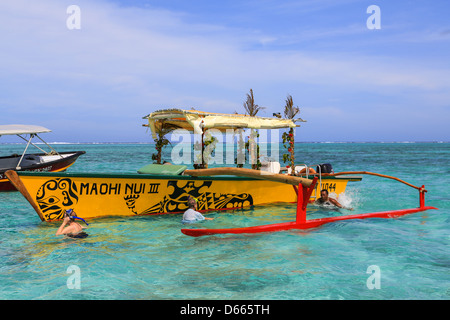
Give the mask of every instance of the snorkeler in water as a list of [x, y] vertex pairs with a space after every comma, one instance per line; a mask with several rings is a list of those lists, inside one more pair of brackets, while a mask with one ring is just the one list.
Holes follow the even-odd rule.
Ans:
[[77, 217], [76, 213], [71, 209], [70, 209], [66, 211], [65, 210], [64, 218], [63, 222], [59, 228], [56, 233], [56, 235], [64, 235], [71, 238], [85, 238], [89, 235], [82, 229], [86, 228], [81, 226], [78, 222], [75, 222], [75, 218], [81, 220], [87, 224], [85, 225], [89, 225], [84, 221], [84, 219]]
[[345, 209], [349, 210], [353, 210], [353, 208], [343, 206], [343, 205], [339, 203], [336, 199], [332, 198], [330, 198], [328, 194], [328, 190], [324, 189], [321, 192], [321, 197], [316, 200], [315, 203], [324, 206], [331, 206]]

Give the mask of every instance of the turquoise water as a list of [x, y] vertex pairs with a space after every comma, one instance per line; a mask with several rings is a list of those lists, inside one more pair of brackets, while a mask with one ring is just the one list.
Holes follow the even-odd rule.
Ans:
[[[426, 204], [440, 209], [405, 216], [397, 219], [370, 219], [333, 223], [310, 231], [291, 231], [251, 235], [226, 235], [195, 238], [182, 235], [181, 215], [141, 216], [94, 219], [90, 221], [88, 239], [72, 240], [54, 236], [59, 223], [42, 223], [29, 204], [17, 193], [0, 193], [0, 299], [228, 299], [290, 299], [450, 299], [449, 215], [450, 211], [450, 143], [298, 143], [296, 147], [296, 158], [303, 163], [332, 163], [335, 171], [363, 170], [396, 176], [416, 185], [426, 185]], [[309, 218], [418, 207], [418, 192], [400, 183], [366, 175], [361, 182], [349, 183], [344, 201], [354, 207], [354, 211], [328, 211], [312, 206], [308, 207]], [[133, 172], [151, 161], [152, 144], [79, 144], [75, 145], [55, 145], [59, 151], [86, 150], [69, 172]], [[295, 205], [276, 204], [231, 212], [227, 211], [208, 213], [215, 220], [202, 222], [199, 226], [215, 228], [249, 226], [295, 220]], [[374, 265], [379, 268], [379, 289], [368, 289], [367, 282], [369, 277], [368, 268]], [[70, 289], [67, 283], [73, 284], [70, 266], [79, 267], [79, 288]], [[0, 145], [1, 154], [21, 152], [22, 146]]]

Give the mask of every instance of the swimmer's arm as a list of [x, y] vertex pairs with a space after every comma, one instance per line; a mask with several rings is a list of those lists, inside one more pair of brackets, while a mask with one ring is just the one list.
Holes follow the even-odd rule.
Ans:
[[210, 218], [206, 217], [199, 213], [199, 215], [202, 217], [198, 219], [202, 220], [212, 220], [215, 218]]
[[202, 215], [201, 213], [197, 212], [196, 214], [196, 218], [199, 220], [213, 220], [213, 218], [208, 218]]
[[340, 204], [337, 200], [333, 199], [330, 199], [331, 202], [338, 207], [341, 208], [349, 210], [353, 210], [354, 209], [350, 207], [346, 207]]
[[343, 208], [343, 206], [336, 200], [332, 198], [329, 198], [329, 201], [336, 206], [340, 208]]
[[55, 235], [62, 235], [73, 232], [74, 227], [71, 226], [65, 227], [68, 222], [69, 219], [67, 218], [65, 218], [63, 222], [57, 231]]

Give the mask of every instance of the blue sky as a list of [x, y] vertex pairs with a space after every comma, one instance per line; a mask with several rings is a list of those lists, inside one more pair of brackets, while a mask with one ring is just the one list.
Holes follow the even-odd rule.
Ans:
[[[254, 1], [90, 0], [0, 1], [0, 107], [2, 124], [35, 124], [48, 127], [54, 131], [44, 136], [50, 141], [83, 142], [149, 142], [152, 138], [143, 126], [143, 116], [157, 109], [172, 107], [222, 112], [243, 112], [243, 102], [251, 87], [254, 91], [256, 103], [266, 108], [258, 115], [267, 116], [283, 110], [287, 94], [293, 95], [294, 104], [300, 107], [300, 116], [308, 121], [297, 130], [296, 141], [449, 141], [450, 99], [450, 3], [446, 1], [368, 1], [358, 0]], [[66, 25], [68, 6], [73, 4], [80, 8], [80, 29], [69, 30]], [[365, 21], [372, 15], [366, 11], [370, 5], [377, 5], [381, 11], [380, 29], [369, 30]]]

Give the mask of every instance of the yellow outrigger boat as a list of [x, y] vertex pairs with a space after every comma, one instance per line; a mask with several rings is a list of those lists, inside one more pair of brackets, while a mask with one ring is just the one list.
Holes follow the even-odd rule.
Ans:
[[[317, 182], [309, 200], [314, 201], [320, 194], [320, 189], [326, 189], [338, 196], [345, 192], [348, 181], [361, 181], [360, 176], [314, 174], [308, 174], [308, 166], [303, 177], [284, 174], [274, 163], [264, 164], [261, 170], [225, 167], [189, 170], [185, 164], [151, 164], [142, 168], [135, 174], [81, 173], [43, 173], [7, 171], [7, 177], [29, 202], [43, 221], [62, 220], [65, 210], [72, 209], [81, 217], [85, 219], [104, 216], [116, 216], [182, 213], [187, 209], [186, 203], [189, 195], [198, 199], [198, 210], [202, 212], [231, 209], [275, 203], [296, 203], [298, 185], [310, 186], [314, 177]], [[295, 120], [209, 113], [191, 110], [168, 109], [154, 112], [145, 117], [154, 137], [160, 125], [164, 123], [173, 123], [178, 127], [203, 135], [207, 129], [213, 128], [223, 132], [228, 129], [273, 129], [297, 127]]]

